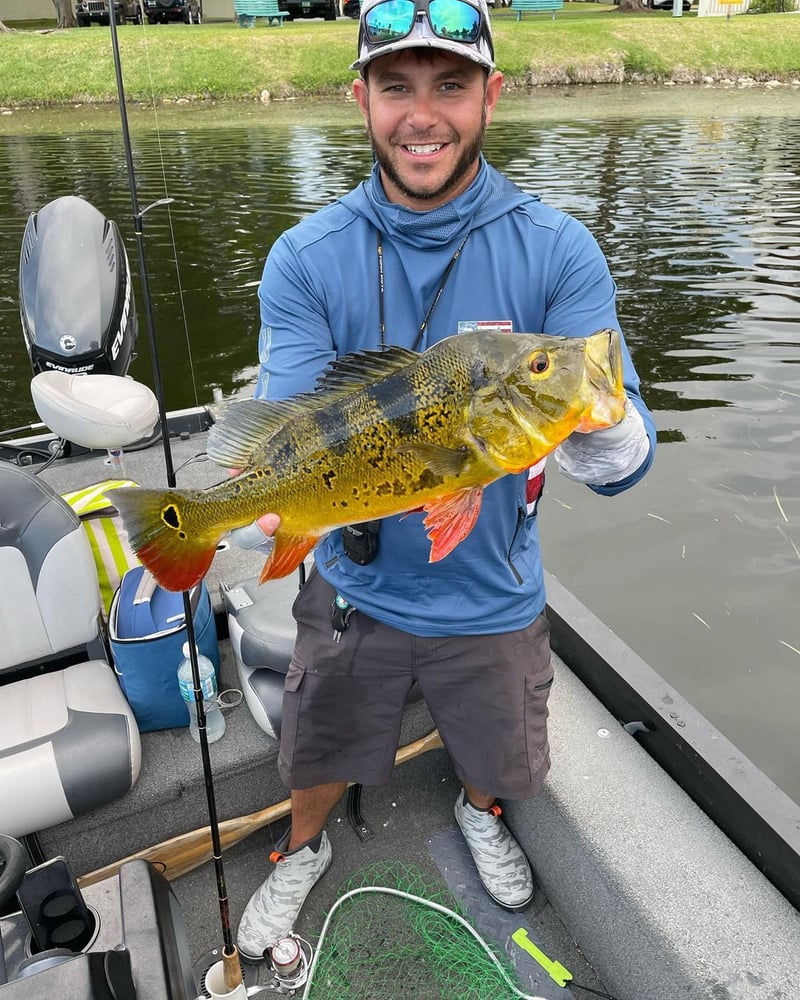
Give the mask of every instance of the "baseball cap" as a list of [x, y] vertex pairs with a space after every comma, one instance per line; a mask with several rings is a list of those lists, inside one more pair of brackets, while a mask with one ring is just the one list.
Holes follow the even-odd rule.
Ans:
[[349, 69], [362, 71], [369, 62], [381, 56], [408, 48], [429, 47], [451, 52], [475, 62], [493, 73], [495, 67], [494, 52], [487, 0], [363, 0], [359, 20], [359, 56]]

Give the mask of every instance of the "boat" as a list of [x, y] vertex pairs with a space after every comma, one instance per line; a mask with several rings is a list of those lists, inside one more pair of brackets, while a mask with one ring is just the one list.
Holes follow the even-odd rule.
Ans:
[[[553, 766], [541, 795], [528, 802], [505, 802], [505, 814], [536, 872], [536, 897], [527, 912], [509, 915], [484, 894], [451, 813], [459, 785], [424, 702], [412, 700], [406, 710], [395, 773], [389, 787], [351, 788], [330, 819], [333, 868], [312, 892], [295, 927], [300, 973], [274, 961], [244, 966], [243, 995], [412, 997], [459, 996], [611, 997], [617, 1000], [732, 1000], [800, 996], [800, 808], [552, 576], [546, 578], [556, 679], [550, 703]], [[202, 755], [184, 727], [140, 733], [141, 771], [131, 789], [107, 803], [55, 825], [20, 832], [24, 872], [63, 856], [92, 917], [92, 937], [67, 957], [38, 954], [26, 911], [17, 908], [7, 880], [21, 875], [19, 858], [0, 872], [2, 975], [0, 998], [126, 996], [152, 1000], [210, 996], [209, 977], [221, 961], [219, 871], [224, 872], [225, 900], [234, 926], [250, 894], [267, 873], [269, 853], [290, 822], [289, 802], [276, 770], [280, 689], [294, 631], [289, 608], [302, 579], [291, 578], [254, 587], [263, 558], [222, 544], [206, 580], [218, 638], [221, 688], [243, 696], [225, 710], [226, 734], [208, 749], [215, 815], [211, 818]], [[78, 342], [40, 350], [44, 325], [24, 322], [35, 310], [22, 292], [23, 320], [34, 376], [30, 387], [46, 426], [24, 437], [0, 435], [0, 463], [62, 494], [123, 474], [141, 485], [164, 485], [172, 461], [178, 486], [207, 487], [221, 476], [203, 457], [207, 433], [225, 401], [166, 414], [169, 459], [158, 432], [129, 441], [108, 409], [109, 428], [97, 428], [97, 395], [75, 395], [75, 388], [111, 382], [115, 400], [132, 390], [138, 406], [149, 399], [124, 373], [135, 348], [135, 310], [127, 303], [127, 258], [117, 250], [112, 286], [120, 291], [111, 308], [100, 354], [123, 350], [125, 361], [115, 368], [94, 357], [91, 371]], [[436, 985], [443, 961], [425, 935], [413, 932], [416, 951], [404, 962], [394, 953], [419, 921], [396, 913], [397, 892], [448, 904], [469, 927], [448, 916], [448, 928], [473, 963], [460, 990]], [[236, 591], [254, 594], [266, 620], [261, 639], [276, 658], [245, 667], [234, 599]], [[346, 968], [340, 983], [322, 961], [327, 988], [302, 978], [333, 951]], [[505, 965], [505, 978], [487, 995], [484, 977], [500, 975], [488, 954], [469, 952], [476, 934]], [[98, 963], [130, 991], [103, 993]], [[37, 258], [33, 239], [26, 230], [21, 265]], [[46, 664], [51, 673], [74, 661], [73, 651]], [[55, 207], [89, 216], [78, 198]], [[114, 236], [114, 226], [101, 224], [98, 240]], [[213, 859], [212, 818], [221, 849]], [[347, 931], [328, 941], [338, 921]], [[156, 421], [152, 405], [142, 426]], [[36, 788], [35, 768], [26, 779]]]
[[[502, 997], [628, 1000], [789, 1000], [800, 995], [800, 808], [552, 576], [546, 578], [556, 680], [550, 702], [552, 766], [542, 793], [530, 802], [504, 802], [505, 815], [535, 870], [536, 894], [528, 910], [511, 915], [493, 904], [480, 885], [452, 814], [459, 785], [423, 700], [408, 701], [392, 782], [383, 788], [352, 786], [329, 818], [334, 864], [310, 895], [290, 936], [261, 963], [240, 965], [229, 938], [249, 896], [267, 874], [269, 853], [291, 821], [289, 800], [277, 773], [280, 688], [295, 628], [289, 611], [303, 574], [255, 587], [262, 557], [222, 544], [205, 580], [216, 630], [227, 729], [219, 742], [195, 744], [185, 727], [127, 731], [126, 779], [113, 787], [96, 776], [108, 762], [97, 752], [75, 782], [83, 808], [64, 807], [63, 778], [32, 752], [48, 740], [14, 742], [14, 722], [1, 714], [15, 685], [89, 668], [106, 684], [120, 718], [131, 714], [111, 671], [109, 643], [96, 641], [0, 670], [0, 786], [9, 781], [26, 802], [0, 797], [0, 1000], [113, 997], [128, 1000], [194, 1000], [198, 997], [291, 996], [333, 1000]], [[64, 561], [48, 594], [8, 593], [8, 572], [19, 567], [8, 540], [36, 508], [63, 510], [60, 495], [123, 476], [145, 486], [205, 487], [222, 477], [205, 456], [205, 439], [226, 401], [168, 413], [160, 386], [129, 141], [125, 142], [156, 395], [125, 376], [139, 334], [125, 249], [112, 223], [91, 216], [79, 199], [57, 206], [87, 222], [66, 227], [55, 212], [32, 220], [21, 256], [21, 318], [32, 366], [31, 392], [42, 423], [0, 435], [0, 477], [0, 527], [0, 614], [6, 630], [5, 654], [30, 631], [29, 600], [71, 607], [79, 573], [75, 563]], [[96, 335], [60, 323], [67, 288], [79, 313], [90, 306], [96, 316]], [[75, 290], [76, 258], [86, 252], [106, 276]], [[42, 268], [34, 238], [53, 219], [54, 253]], [[258, 642], [243, 643], [244, 615], [248, 602], [259, 609]], [[115, 25], [111, 22], [124, 138], [128, 131]], [[65, 228], [83, 235], [83, 249], [68, 249]], [[37, 905], [23, 905], [28, 885], [39, 886]], [[51, 570], [39, 543], [34, 564]], [[70, 944], [57, 954], [38, 942]]]

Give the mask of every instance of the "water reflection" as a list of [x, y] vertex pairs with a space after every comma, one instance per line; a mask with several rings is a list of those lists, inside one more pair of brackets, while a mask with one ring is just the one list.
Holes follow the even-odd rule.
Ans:
[[[543, 529], [546, 561], [562, 580], [799, 800], [800, 778], [796, 772], [796, 706], [800, 693], [800, 633], [794, 607], [800, 597], [800, 368], [800, 116], [572, 117], [566, 118], [503, 115], [489, 130], [486, 154], [519, 184], [586, 222], [604, 248], [619, 286], [619, 315], [658, 424], [662, 448], [655, 468], [641, 487], [609, 504], [552, 474]], [[355, 108], [331, 122], [304, 109], [293, 116], [210, 127], [138, 129], [133, 137], [142, 206], [169, 194], [176, 202], [147, 214], [146, 243], [168, 405], [181, 406], [209, 399], [214, 385], [226, 392], [248, 391], [255, 377], [256, 291], [267, 249], [283, 229], [361, 181], [372, 161]], [[119, 133], [112, 128], [102, 131], [0, 137], [0, 426], [19, 425], [36, 418], [28, 394], [29, 367], [16, 315], [19, 242], [29, 213], [60, 194], [73, 193], [87, 197], [131, 238], [130, 202]], [[150, 380], [145, 337], [132, 373]]]

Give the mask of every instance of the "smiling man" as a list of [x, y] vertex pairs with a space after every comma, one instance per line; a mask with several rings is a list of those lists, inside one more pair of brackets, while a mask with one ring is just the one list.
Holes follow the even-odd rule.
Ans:
[[[527, 859], [502, 819], [498, 798], [525, 799], [539, 793], [548, 770], [547, 703], [552, 677], [538, 532], [538, 504], [543, 486], [543, 466], [505, 477], [487, 487], [473, 531], [444, 560], [432, 564], [422, 516], [413, 514], [331, 532], [315, 549], [315, 568], [294, 604], [298, 638], [285, 684], [279, 770], [292, 795], [292, 826], [270, 858], [276, 865], [246, 905], [237, 939], [242, 956], [257, 961], [292, 928], [306, 896], [331, 863], [326, 818], [350, 781], [376, 785], [390, 780], [406, 694], [417, 681], [463, 785], [453, 809], [487, 893], [502, 908], [521, 911], [532, 901], [534, 880]], [[473, 330], [531, 332], [584, 337], [604, 328], [619, 329], [613, 280], [597, 243], [580, 223], [523, 192], [486, 162], [481, 149], [503, 85], [495, 66], [489, 14], [484, 0], [366, 0], [361, 11], [355, 93], [377, 161], [367, 181], [281, 235], [269, 252], [259, 292], [261, 310], [259, 398], [279, 399], [311, 390], [327, 365], [342, 354], [397, 345], [419, 351], [448, 336]], [[554, 452], [560, 471], [609, 497], [634, 485], [649, 468], [655, 443], [654, 423], [639, 394], [639, 381], [623, 339], [621, 345], [627, 404], [624, 418], [612, 429], [573, 435]], [[279, 519], [270, 513], [232, 538], [243, 547], [268, 546]], [[352, 364], [338, 379], [356, 378]]]
[[385, 194], [389, 200], [422, 211], [436, 207], [460, 195], [476, 178], [486, 125], [490, 122], [502, 83], [502, 75], [496, 71], [487, 77], [487, 71], [478, 63], [450, 52], [436, 49], [405, 48], [380, 58], [369, 70], [369, 83], [364, 79], [355, 80], [353, 91], [365, 118], [375, 157], [379, 165]]

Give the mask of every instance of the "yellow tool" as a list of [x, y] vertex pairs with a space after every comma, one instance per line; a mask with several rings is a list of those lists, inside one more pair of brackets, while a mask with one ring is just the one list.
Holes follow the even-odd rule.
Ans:
[[539, 964], [558, 986], [564, 988], [568, 982], [573, 979], [572, 973], [568, 970], [557, 960], [552, 960], [541, 951], [538, 947], [529, 937], [527, 932], [524, 928], [520, 928], [512, 934], [512, 939], [516, 944], [533, 957], [535, 961]]

